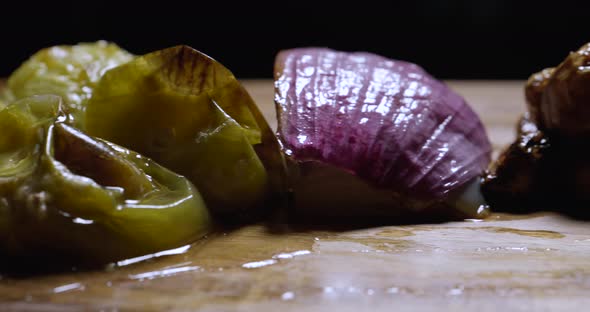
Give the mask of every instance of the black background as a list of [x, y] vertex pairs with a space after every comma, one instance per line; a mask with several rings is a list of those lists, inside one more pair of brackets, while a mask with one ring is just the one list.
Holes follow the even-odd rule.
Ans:
[[433, 0], [401, 1], [282, 1], [264, 2], [217, 0], [184, 2], [176, 1], [154, 1], [128, 2], [122, 1], [47, 1], [40, 3], [22, 1], [6, 4], [0, 16], [1, 38], [0, 76], [6, 76], [31, 54], [45, 46], [103, 39], [113, 41], [130, 51], [139, 54], [179, 44], [188, 44], [217, 59], [229, 68], [240, 78], [271, 78], [274, 55], [281, 49], [300, 46], [325, 46], [346, 51], [363, 50], [418, 63], [440, 79], [525, 79], [533, 72], [558, 63], [570, 52], [590, 40], [590, 1], [566, 1], [540, 2], [508, 0], [441, 1]]

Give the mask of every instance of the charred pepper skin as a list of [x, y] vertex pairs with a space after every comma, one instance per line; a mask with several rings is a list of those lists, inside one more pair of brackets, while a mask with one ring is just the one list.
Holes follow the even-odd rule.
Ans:
[[273, 205], [269, 203], [275, 198], [281, 198], [285, 191], [285, 164], [276, 138], [252, 99], [230, 71], [212, 58], [187, 46], [178, 46], [148, 54], [108, 71], [99, 82], [87, 104], [86, 117], [87, 129], [90, 134], [130, 148], [155, 160], [164, 166], [189, 178], [201, 192], [212, 212], [224, 219], [244, 220]]

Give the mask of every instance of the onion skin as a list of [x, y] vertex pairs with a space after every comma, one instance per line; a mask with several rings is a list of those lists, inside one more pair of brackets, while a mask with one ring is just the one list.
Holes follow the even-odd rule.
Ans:
[[[348, 53], [322, 48], [300, 48], [283, 51], [277, 56], [275, 64], [275, 100], [277, 108], [279, 138], [287, 155], [296, 163], [313, 161], [335, 167], [369, 184], [372, 188], [389, 191], [388, 214], [398, 214], [396, 210], [409, 208], [413, 211], [427, 210], [455, 196], [456, 192], [479, 177], [490, 161], [491, 146], [481, 121], [464, 99], [415, 64], [389, 59], [366, 52]], [[302, 184], [295, 181], [302, 176], [299, 166], [293, 166], [300, 173], [291, 174], [295, 185]], [[478, 215], [476, 207], [464, 214], [471, 216]]]

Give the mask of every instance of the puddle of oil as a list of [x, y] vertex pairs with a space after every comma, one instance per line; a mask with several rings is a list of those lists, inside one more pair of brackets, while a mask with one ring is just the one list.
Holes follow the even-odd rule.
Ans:
[[550, 216], [556, 214], [549, 212], [534, 212], [536, 213], [525, 214], [521, 214], [499, 213], [493, 213], [485, 219], [481, 219], [481, 221], [486, 222], [503, 221], [507, 221], [520, 220], [536, 218]]
[[395, 228], [388, 228], [380, 231], [375, 234], [377, 236], [387, 237], [392, 238], [397, 238], [411, 236], [415, 235], [412, 231], [403, 229]]
[[[409, 240], [402, 240], [373, 237], [360, 237], [338, 236], [328, 236], [321, 239], [321, 243], [340, 243], [349, 245], [354, 244], [367, 247], [371, 249], [360, 249], [361, 251], [390, 252], [401, 252], [409, 250], [416, 244]], [[343, 244], [341, 250], [347, 252], [356, 252], [360, 250], [357, 248], [347, 248]]]
[[190, 251], [185, 258], [196, 259], [195, 263], [206, 269], [210, 269], [240, 267], [247, 263], [274, 259], [278, 261], [295, 257], [310, 253], [312, 249], [316, 235], [313, 233], [284, 233], [279, 235], [271, 234], [262, 226], [250, 226], [216, 237], [198, 248]]
[[[394, 252], [403, 251], [412, 248], [412, 241], [399, 238], [415, 235], [409, 230], [397, 228], [382, 228], [376, 231], [339, 233], [322, 231], [310, 232], [286, 232], [279, 235], [270, 233], [262, 225], [244, 227], [237, 230], [213, 235], [190, 246], [186, 246], [148, 256], [124, 260], [104, 271], [67, 273], [13, 280], [7, 279], [0, 281], [0, 300], [32, 301], [81, 296], [109, 296], [117, 291], [135, 289], [148, 289], [165, 288], [167, 292], [172, 288], [181, 288], [210, 287], [202, 280], [217, 280], [233, 276], [243, 276], [247, 272], [294, 261], [298, 258], [311, 256], [314, 252], [313, 245], [319, 242], [342, 243], [341, 247], [348, 243], [359, 243], [374, 250]], [[194, 286], [198, 279], [201, 286]], [[246, 288], [251, 286], [241, 285]]]
[[[416, 242], [404, 238], [416, 235], [410, 229], [396, 226], [396, 227], [379, 228], [375, 231], [373, 230], [358, 232], [349, 232], [339, 233], [329, 232], [325, 233], [318, 239], [323, 244], [327, 243], [336, 244], [340, 246], [332, 246], [331, 250], [337, 250], [347, 252], [355, 252], [359, 250], [358, 247], [364, 246], [368, 247], [360, 250], [368, 252], [372, 251], [377, 252], [402, 252], [410, 250], [416, 246]], [[351, 247], [347, 249], [347, 245]]]
[[[456, 227], [436, 225], [383, 227], [359, 231], [338, 232], [328, 231], [287, 232], [279, 234], [271, 234], [263, 225], [247, 226], [234, 231], [213, 235], [192, 245], [161, 253], [151, 259], [131, 259], [122, 262], [116, 267], [106, 272], [83, 272], [50, 276], [21, 280], [0, 280], [0, 301], [4, 300], [25, 302], [70, 300], [79, 296], [107, 298], [117, 295], [123, 296], [128, 300], [142, 300], [134, 297], [136, 293], [146, 292], [158, 297], [160, 292], [171, 296], [183, 292], [205, 293], [226, 298], [240, 297], [257, 291], [252, 289], [253, 282], [266, 278], [274, 274], [298, 274], [287, 272], [290, 270], [270, 269], [307, 257], [314, 257], [314, 244], [331, 243], [334, 251], [354, 252], [346, 247], [354, 244], [368, 246], [367, 250], [397, 253], [422, 249], [411, 237], [418, 231], [439, 230], [443, 229], [480, 230], [498, 233], [508, 233], [539, 238], [562, 238], [564, 234], [542, 230], [524, 230], [491, 226], [478, 226]], [[286, 301], [297, 300], [298, 293], [286, 288], [267, 291]], [[412, 292], [400, 286], [381, 291], [377, 288], [366, 290], [367, 294], [372, 293], [402, 294]], [[523, 216], [495, 215], [495, 220], [515, 220]], [[453, 288], [448, 291], [450, 295], [456, 295], [460, 291]]]
[[552, 239], [558, 239], [566, 237], [564, 234], [558, 232], [546, 230], [534, 230], [510, 228], [505, 227], [487, 226], [471, 226], [469, 227], [438, 227], [438, 229], [449, 229], [472, 230], [481, 230], [490, 232], [495, 233], [506, 233], [519, 235], [524, 236], [537, 238]]
[[[421, 231], [444, 230], [471, 230], [476, 231], [478, 230], [491, 232], [496, 233], [507, 233], [530, 237], [538, 238], [551, 239], [560, 239], [565, 237], [565, 235], [561, 233], [553, 231], [545, 230], [538, 230], [520, 229], [504, 227], [490, 226], [485, 226], [479, 222], [475, 222], [480, 224], [477, 226], [460, 226], [462, 227], [454, 226], [438, 226], [440, 225], [432, 226], [415, 226], [411, 228], [414, 231]], [[412, 233], [411, 230], [407, 232]]]
[[539, 238], [554, 239], [558, 239], [563, 238], [566, 236], [555, 231], [541, 230], [526, 230], [510, 228], [496, 227], [481, 227], [481, 228], [491, 232], [500, 233], [508, 233], [525, 236]]
[[312, 233], [290, 233], [278, 235], [269, 234], [263, 226], [248, 226], [231, 232], [216, 234], [190, 245], [152, 255], [120, 261], [104, 270], [68, 273], [60, 273], [22, 278], [10, 278], [4, 277], [0, 279], [0, 301], [29, 301], [44, 300], [58, 296], [69, 296], [107, 294], [112, 293], [113, 289], [141, 288], [140, 284], [156, 279], [164, 280], [176, 276], [184, 276], [206, 272], [221, 272], [229, 270], [244, 270], [260, 268], [267, 265], [291, 261], [295, 258], [311, 254], [316, 235]]

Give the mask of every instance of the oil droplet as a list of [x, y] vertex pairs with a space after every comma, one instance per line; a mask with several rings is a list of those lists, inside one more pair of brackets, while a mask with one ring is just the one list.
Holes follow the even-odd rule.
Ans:
[[505, 247], [506, 250], [516, 251], [520, 251], [527, 252], [528, 250], [528, 248], [526, 247]]
[[277, 263], [279, 261], [272, 259], [267, 259], [269, 260], [265, 260], [259, 261], [246, 263], [241, 266], [244, 268], [251, 269], [264, 267], [267, 266], [272, 265]]
[[272, 259], [250, 262], [242, 264], [242, 267], [248, 269], [255, 269], [267, 266], [272, 265], [279, 262], [278, 260], [293, 259], [294, 257], [308, 255], [312, 253], [308, 250], [298, 250], [293, 252], [286, 252], [274, 255]]
[[349, 293], [357, 293], [361, 291], [357, 288], [353, 286], [349, 286], [347, 289]]
[[495, 247], [477, 248], [476, 250], [477, 252], [486, 251], [490, 251], [494, 252], [499, 251], [516, 251], [527, 252], [529, 251], [528, 247], [525, 246], [521, 247], [513, 247], [510, 246], [506, 247]]
[[56, 287], [53, 289], [53, 293], [61, 293], [70, 291], [75, 290], [84, 290], [85, 288], [85, 286], [80, 283], [70, 283], [72, 284], [68, 284]]
[[330, 294], [330, 293], [334, 293], [334, 288], [330, 286], [325, 286], [327, 287], [323, 287], [323, 293]]
[[94, 222], [93, 220], [89, 220], [77, 217], [72, 220], [74, 223], [86, 225], [91, 224], [95, 223]]
[[295, 256], [299, 256], [311, 254], [312, 253], [308, 250], [301, 250], [297, 251], [289, 253], [281, 253], [273, 256], [272, 258], [275, 259], [291, 259], [295, 257]]
[[487, 205], [480, 205], [477, 210], [477, 214], [481, 216], [486, 217], [489, 215], [490, 207]]
[[286, 292], [281, 295], [281, 299], [285, 301], [293, 300], [295, 298], [295, 294], [293, 292], [289, 291], [287, 292]]
[[397, 287], [389, 287], [391, 288], [387, 288], [386, 293], [391, 294], [395, 294], [399, 293], [399, 288]]
[[188, 266], [184, 267], [170, 268], [161, 270], [142, 273], [139, 274], [129, 275], [129, 279], [143, 280], [147, 279], [149, 280], [157, 278], [166, 277], [185, 272], [201, 270], [199, 266]]
[[191, 245], [187, 245], [173, 249], [163, 251], [152, 254], [137, 257], [120, 261], [117, 262], [117, 266], [121, 267], [140, 262], [150, 259], [165, 256], [175, 255], [182, 254], [186, 252], [190, 249]]
[[447, 295], [452, 296], [458, 296], [463, 294], [463, 290], [464, 290], [463, 286], [459, 286], [451, 289], [447, 292]]

